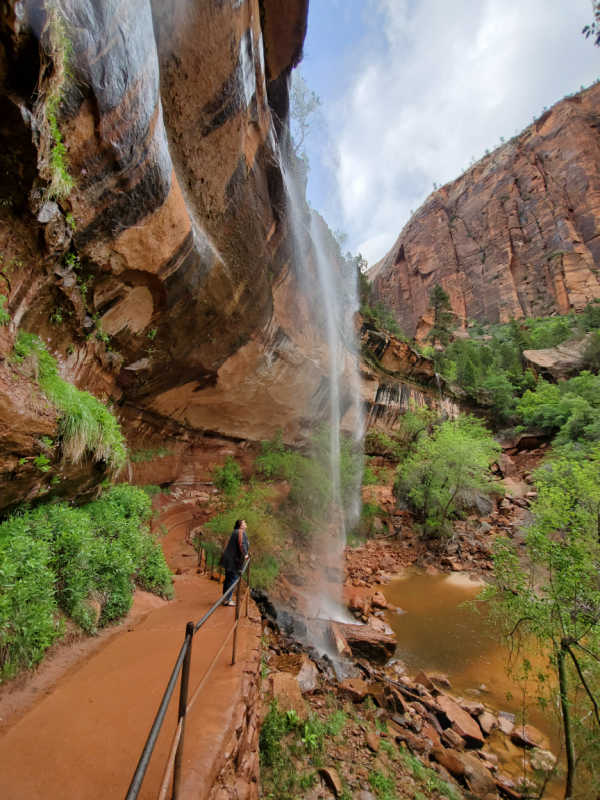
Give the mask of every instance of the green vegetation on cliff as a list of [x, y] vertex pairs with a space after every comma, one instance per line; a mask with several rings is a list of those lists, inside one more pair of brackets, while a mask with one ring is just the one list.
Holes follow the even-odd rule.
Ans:
[[[526, 533], [524, 549], [510, 538], [497, 539], [495, 549], [495, 586], [486, 593], [492, 600], [496, 618], [520, 660], [523, 673], [537, 682], [537, 696], [544, 709], [556, 709], [562, 721], [567, 765], [566, 797], [581, 798], [596, 796], [600, 785], [600, 583], [600, 444], [587, 449], [586, 458], [574, 458], [570, 449], [563, 449], [536, 471], [534, 479], [539, 496], [532, 507], [533, 521]], [[540, 659], [546, 663], [546, 671], [534, 670], [529, 661], [533, 643]]]
[[125, 615], [131, 606], [134, 585], [167, 597], [172, 596], [171, 577], [159, 543], [150, 533], [151, 500], [143, 490], [127, 485], [119, 485], [109, 490], [99, 499], [80, 508], [74, 508], [65, 503], [48, 503], [22, 513], [15, 513], [0, 525], [0, 677], [9, 677], [23, 667], [31, 668], [42, 658], [45, 651], [64, 630], [63, 615], [67, 615], [86, 632], [93, 633], [96, 629]]
[[116, 418], [99, 400], [89, 393], [78, 389], [72, 384], [60, 377], [56, 360], [48, 352], [45, 345], [38, 336], [20, 330], [15, 343], [13, 357], [16, 364], [23, 364], [26, 359], [31, 359], [40, 388], [59, 413], [59, 432], [63, 455], [74, 463], [81, 461], [84, 456], [89, 455], [96, 461], [104, 461], [111, 469], [118, 470], [125, 463], [127, 455], [125, 441]]
[[523, 407], [518, 401], [528, 390], [536, 391], [536, 377], [531, 369], [527, 367], [523, 354], [525, 350], [535, 350], [551, 348], [570, 340], [582, 339], [587, 333], [593, 333], [584, 354], [585, 366], [589, 369], [598, 370], [600, 346], [597, 342], [597, 332], [600, 327], [600, 303], [592, 303], [580, 314], [570, 314], [565, 316], [522, 320], [500, 325], [483, 326], [477, 323], [470, 327], [471, 338], [457, 339], [434, 353], [437, 371], [449, 382], [458, 384], [474, 403], [490, 409], [496, 424], [531, 424], [523, 415]]
[[411, 452], [398, 467], [395, 488], [397, 494], [407, 499], [422, 524], [423, 532], [426, 536], [440, 536], [451, 533], [450, 521], [460, 510], [474, 505], [478, 495], [492, 493], [494, 489], [490, 467], [500, 454], [500, 448], [480, 421], [472, 417], [462, 417], [457, 420], [449, 420], [441, 423], [431, 434], [423, 433], [416, 442]]

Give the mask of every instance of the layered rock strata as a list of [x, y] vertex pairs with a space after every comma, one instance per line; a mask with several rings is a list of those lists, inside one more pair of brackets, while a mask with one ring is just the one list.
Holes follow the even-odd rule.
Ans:
[[[0, 246], [2, 256], [0, 289], [11, 317], [0, 338], [0, 390], [6, 427], [0, 428], [0, 510], [18, 500], [59, 493], [50, 483], [64, 468], [55, 463], [44, 476], [31, 467], [42, 435], [57, 439], [57, 417], [35, 386], [35, 377], [18, 372], [10, 359], [18, 329], [38, 334], [57, 359], [61, 376], [112, 404], [126, 426], [132, 447], [154, 446], [165, 431], [187, 446], [206, 434], [235, 441], [264, 439], [281, 429], [287, 442], [297, 439], [328, 411], [327, 354], [323, 321], [304, 287], [311, 284], [311, 265], [296, 257], [290, 230], [279, 143], [286, 139], [289, 73], [301, 56], [308, 1], [244, 0], [231, 4], [101, 0], [28, 1], [0, 10]], [[103, 478], [101, 464], [91, 467], [96, 482]], [[71, 176], [73, 188], [56, 188]], [[29, 393], [35, 401], [18, 399]]]
[[434, 192], [406, 225], [391, 250], [370, 272], [376, 298], [390, 307], [407, 334], [425, 336], [432, 323], [428, 310], [430, 289], [436, 284], [442, 285], [450, 297], [452, 308], [460, 320], [474, 319], [487, 322], [504, 322], [512, 318], [547, 315], [581, 309], [600, 294], [600, 84], [580, 93], [566, 98], [552, 107], [523, 132], [482, 159], [458, 179]]

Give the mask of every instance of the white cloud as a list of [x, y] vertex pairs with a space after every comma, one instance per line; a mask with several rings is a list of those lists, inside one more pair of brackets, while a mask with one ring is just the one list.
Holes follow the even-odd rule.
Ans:
[[424, 201], [434, 185], [452, 180], [468, 167], [471, 157], [477, 158], [530, 123], [547, 106], [596, 79], [600, 71], [600, 51], [580, 35], [581, 28], [591, 17], [589, 0], [452, 0], [368, 0], [373, 28], [365, 33], [346, 94], [326, 109], [329, 128], [337, 145], [336, 172], [343, 219], [340, 224], [349, 232], [351, 249], [362, 251], [372, 264], [384, 255], [396, 238], [411, 212]]

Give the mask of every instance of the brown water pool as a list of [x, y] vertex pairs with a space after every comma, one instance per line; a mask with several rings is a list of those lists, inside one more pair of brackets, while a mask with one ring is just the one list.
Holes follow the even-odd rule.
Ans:
[[[507, 672], [510, 652], [490, 622], [484, 604], [477, 604], [479, 611], [465, 603], [476, 599], [484, 585], [463, 574], [431, 575], [415, 570], [408, 570], [382, 588], [387, 601], [403, 612], [387, 611], [387, 618], [394, 630], [398, 641], [396, 656], [406, 665], [408, 673], [413, 675], [420, 670], [445, 673], [452, 684], [452, 693], [468, 698], [478, 699], [495, 711], [508, 711], [536, 726], [548, 736], [554, 753], [558, 753], [560, 749], [557, 726], [551, 712], [542, 714], [535, 699], [535, 683], [524, 684], [511, 678]], [[534, 671], [544, 668], [544, 660], [538, 659]], [[546, 796], [555, 796], [553, 791]]]

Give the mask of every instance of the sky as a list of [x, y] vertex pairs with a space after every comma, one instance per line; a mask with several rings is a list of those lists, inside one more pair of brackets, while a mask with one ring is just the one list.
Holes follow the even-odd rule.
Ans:
[[299, 71], [310, 88], [320, 96], [322, 106], [313, 117], [305, 148], [310, 162], [308, 200], [325, 218], [332, 229], [346, 234], [344, 249], [362, 253], [372, 266], [390, 249], [410, 215], [427, 199], [435, 184], [441, 185], [459, 176], [475, 160], [525, 128], [550, 105], [600, 78], [600, 50], [582, 36], [581, 28], [592, 20], [591, 0], [314, 0], [310, 0], [307, 38]]

